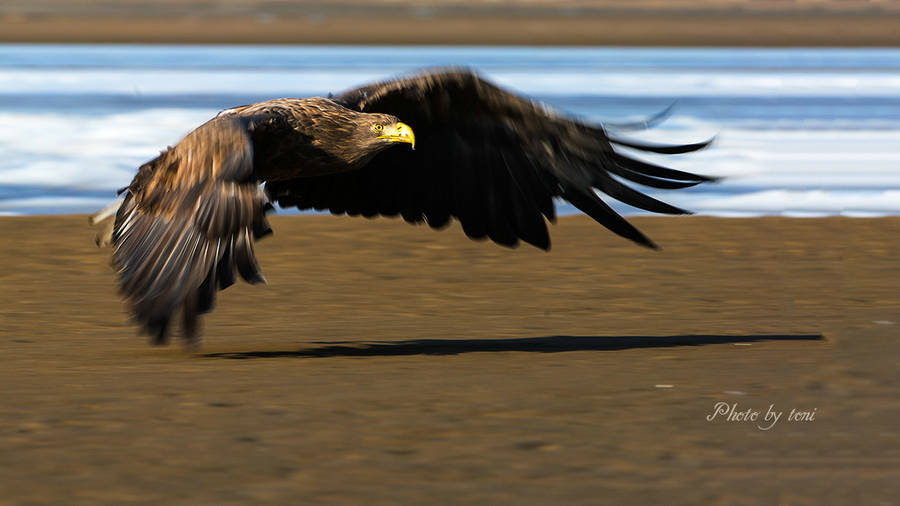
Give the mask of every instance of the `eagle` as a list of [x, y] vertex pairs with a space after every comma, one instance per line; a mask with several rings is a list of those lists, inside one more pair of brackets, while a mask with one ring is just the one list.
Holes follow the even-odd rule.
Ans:
[[272, 232], [265, 216], [277, 205], [357, 216], [400, 216], [404, 221], [440, 229], [455, 218], [468, 238], [489, 240], [513, 248], [521, 241], [545, 250], [551, 249], [547, 223], [555, 221], [554, 198], [564, 199], [616, 234], [652, 249], [657, 245], [605, 204], [596, 190], [626, 204], [654, 213], [689, 214], [626, 185], [624, 180], [657, 189], [681, 189], [715, 179], [660, 166], [625, 155], [615, 147], [665, 154], [689, 153], [706, 147], [711, 141], [679, 145], [646, 144], [613, 136], [602, 126], [566, 116], [541, 103], [503, 89], [468, 69], [443, 68], [359, 87], [330, 97], [277, 99], [226, 109], [142, 166], [116, 202], [90, 219], [105, 226], [97, 240], [113, 246], [112, 263], [117, 272], [119, 290], [134, 320], [155, 344], [167, 344], [171, 321], [180, 313], [184, 339], [189, 344], [197, 340], [199, 315], [212, 310], [216, 293], [235, 283], [236, 274], [250, 284], [265, 282], [254, 255], [254, 242]]

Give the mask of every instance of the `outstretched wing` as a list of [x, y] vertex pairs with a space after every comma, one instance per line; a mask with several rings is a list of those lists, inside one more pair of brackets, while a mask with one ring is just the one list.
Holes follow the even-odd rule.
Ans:
[[212, 309], [216, 290], [233, 284], [235, 268], [245, 280], [252, 283], [263, 281], [254, 256], [251, 234], [258, 237], [270, 231], [264, 215], [269, 202], [252, 174], [252, 147], [245, 127], [233, 118], [217, 118], [194, 130], [177, 145], [141, 167], [126, 193], [125, 198], [116, 216], [112, 237], [114, 247], [113, 262], [118, 271], [120, 289], [135, 318], [158, 344], [165, 342], [167, 329], [173, 313], [181, 308], [186, 338], [191, 339], [195, 334], [197, 315]]
[[612, 143], [656, 153], [682, 153], [702, 149], [707, 143], [672, 146], [658, 146], [611, 139], [602, 128], [561, 116], [539, 103], [521, 97], [497, 87], [467, 70], [451, 69], [367, 86], [346, 92], [334, 99], [350, 108], [364, 112], [391, 113], [412, 127], [417, 138], [415, 151], [398, 147], [385, 150], [359, 171], [266, 183], [266, 192], [281, 205], [366, 216], [399, 215], [411, 223], [425, 222], [433, 228], [444, 227], [453, 216], [459, 220], [465, 233], [473, 239], [487, 238], [506, 246], [514, 246], [521, 240], [546, 250], [551, 245], [544, 219], [555, 220], [553, 197], [564, 198], [614, 232], [648, 247], [656, 246], [599, 198], [595, 188], [622, 202], [654, 213], [681, 214], [687, 212], [652, 198], [622, 183], [612, 175], [655, 188], [672, 189], [694, 186], [711, 178], [658, 166], [627, 157], [613, 149]]

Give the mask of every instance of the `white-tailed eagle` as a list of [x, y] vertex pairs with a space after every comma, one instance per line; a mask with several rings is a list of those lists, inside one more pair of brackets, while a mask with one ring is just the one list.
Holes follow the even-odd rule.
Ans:
[[613, 147], [619, 145], [649, 152], [669, 154], [691, 152], [705, 147], [709, 142], [668, 146], [645, 144], [614, 138], [601, 127], [561, 115], [544, 105], [501, 89], [466, 69], [441, 69], [410, 77], [368, 85], [330, 98], [280, 99], [227, 109], [142, 166], [115, 206], [94, 220], [116, 213], [103, 239], [114, 247], [113, 259], [121, 292], [137, 322], [156, 344], [166, 343], [170, 321], [180, 309], [185, 337], [191, 342], [197, 335], [197, 316], [212, 309], [216, 291], [234, 284], [236, 271], [249, 284], [263, 281], [254, 255], [253, 241], [271, 232], [265, 216], [274, 203], [355, 216], [400, 216], [406, 221], [441, 228], [456, 218], [467, 236], [513, 247], [522, 241], [546, 250], [551, 246], [546, 223], [555, 221], [554, 198], [563, 198], [613, 232], [647, 247], [656, 245], [604, 203], [595, 190], [642, 210], [670, 214], [687, 213], [622, 184], [624, 180], [659, 189], [680, 189], [712, 180], [708, 177], [662, 167], [626, 156]]

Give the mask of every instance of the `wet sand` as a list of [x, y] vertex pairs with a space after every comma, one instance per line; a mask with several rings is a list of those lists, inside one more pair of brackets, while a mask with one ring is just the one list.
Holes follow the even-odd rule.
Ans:
[[812, 2], [799, 1], [719, 0], [565, 2], [542, 0], [523, 2], [489, 2], [457, 1], [413, 3], [388, 0], [371, 0], [367, 2], [266, 1], [228, 2], [146, 0], [74, 2], [62, 0], [10, 0], [0, 7], [0, 42], [124, 43], [353, 44], [453, 44], [687, 46], [898, 46], [900, 6], [895, 2], [824, 0]]
[[[794, 219], [634, 218], [634, 222], [664, 247], [656, 253], [627, 243], [581, 216], [561, 218], [551, 231], [555, 247], [549, 254], [525, 247], [514, 250], [466, 240], [455, 226], [440, 233], [386, 219], [372, 220], [317, 216], [273, 217], [274, 235], [258, 244], [268, 287], [235, 286], [222, 293], [216, 311], [204, 319], [204, 340], [199, 350], [148, 347], [132, 328], [116, 295], [107, 250], [97, 250], [84, 216], [0, 217], [0, 353], [0, 504], [594, 504], [598, 502], [646, 504], [895, 504], [900, 494], [900, 398], [897, 393], [900, 322], [900, 219]], [[738, 403], [735, 412], [760, 411], [757, 422], [710, 417], [717, 402]], [[770, 430], [759, 430], [770, 404], [784, 415]], [[786, 421], [793, 409], [813, 420]]]

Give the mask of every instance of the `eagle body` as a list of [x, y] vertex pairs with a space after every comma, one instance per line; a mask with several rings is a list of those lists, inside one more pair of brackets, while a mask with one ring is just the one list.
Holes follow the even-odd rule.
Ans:
[[264, 282], [253, 251], [253, 242], [271, 232], [265, 217], [274, 204], [355, 216], [399, 216], [408, 222], [441, 228], [455, 218], [467, 236], [513, 247], [522, 241], [543, 249], [551, 248], [546, 224], [555, 220], [554, 198], [565, 199], [615, 233], [643, 245], [656, 248], [651, 241], [610, 208], [597, 194], [597, 190], [622, 202], [648, 211], [672, 214], [687, 213], [637, 191], [623, 181], [661, 189], [685, 188], [714, 179], [648, 163], [622, 154], [614, 146], [659, 153], [684, 153], [704, 148], [709, 142], [684, 145], [651, 145], [612, 137], [601, 127], [558, 114], [546, 106], [497, 87], [468, 70], [450, 68], [364, 86], [331, 98], [278, 99], [227, 109], [142, 166], [129, 186], [123, 189], [109, 233], [120, 290], [136, 322], [159, 344], [167, 342], [171, 320], [180, 312], [185, 339], [196, 340], [198, 315], [212, 309], [216, 292], [233, 284], [237, 275], [251, 283]]
[[373, 124], [392, 125], [400, 121], [391, 115], [366, 113], [350, 109], [330, 99], [318, 97], [297, 99], [277, 99], [222, 111], [213, 121], [238, 121], [248, 132], [254, 152], [253, 165], [257, 172], [257, 178], [262, 181], [273, 181], [323, 175], [360, 168], [382, 149], [389, 147], [389, 143], [376, 143], [368, 149]]

